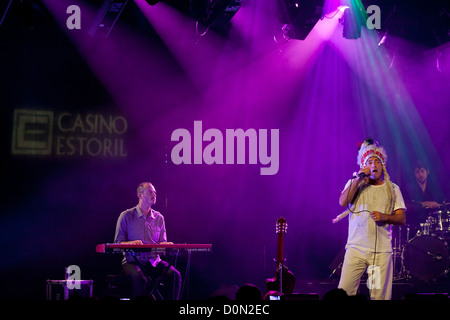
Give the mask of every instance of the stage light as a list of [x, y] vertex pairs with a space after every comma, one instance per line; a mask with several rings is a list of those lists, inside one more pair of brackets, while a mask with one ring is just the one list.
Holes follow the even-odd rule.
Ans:
[[388, 37], [388, 31], [385, 31], [380, 40], [378, 43], [378, 47], [379, 47], [385, 44]]
[[297, 0], [283, 0], [278, 3], [278, 13], [279, 19], [284, 25], [282, 29], [285, 35], [285, 38], [292, 39], [304, 40], [313, 28], [319, 19], [323, 17], [324, 0], [314, 0], [306, 2], [301, 2]]
[[359, 39], [361, 36], [361, 25], [360, 20], [358, 16], [358, 12], [356, 11], [354, 7], [349, 7], [345, 9], [342, 19], [343, 27], [343, 37], [347, 39]]

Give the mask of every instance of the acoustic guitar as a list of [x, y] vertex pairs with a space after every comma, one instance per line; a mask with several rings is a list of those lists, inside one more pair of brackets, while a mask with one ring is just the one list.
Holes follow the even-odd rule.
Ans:
[[286, 294], [290, 294], [294, 291], [295, 283], [295, 277], [293, 273], [285, 266], [284, 251], [284, 235], [287, 231], [287, 223], [285, 218], [282, 217], [278, 218], [276, 223], [277, 245], [276, 271], [276, 274], [274, 278], [266, 279], [266, 286], [269, 291], [277, 291]]

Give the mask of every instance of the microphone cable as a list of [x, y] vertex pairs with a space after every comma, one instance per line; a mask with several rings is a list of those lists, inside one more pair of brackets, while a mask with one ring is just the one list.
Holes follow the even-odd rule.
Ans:
[[[378, 233], [378, 226], [376, 222], [374, 220], [375, 224], [375, 234], [374, 253], [373, 262], [372, 266], [374, 266], [375, 268], [376, 252]], [[365, 209], [358, 211], [352, 211], [352, 210], [349, 205], [350, 204], [349, 199], [349, 193], [348, 191], [346, 196], [347, 204], [347, 209], [352, 213], [357, 213], [368, 212], [370, 215], [371, 211], [366, 209]], [[353, 182], [354, 179], [358, 177], [359, 176], [353, 176], [350, 183], [349, 187], [350, 189]], [[372, 284], [369, 286], [368, 287], [370, 297], [372, 294]], [[355, 198], [356, 192], [355, 193], [355, 194], [353, 198]], [[357, 190], [359, 187], [358, 185]]]

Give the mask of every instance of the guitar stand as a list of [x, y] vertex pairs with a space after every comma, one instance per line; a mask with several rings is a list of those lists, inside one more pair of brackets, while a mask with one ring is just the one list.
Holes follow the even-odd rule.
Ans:
[[276, 274], [274, 278], [266, 279], [266, 285], [268, 289], [279, 292], [285, 294], [289, 294], [293, 292], [295, 284], [295, 278], [291, 271], [287, 267], [283, 262], [277, 262]]
[[285, 263], [284, 265], [285, 260], [282, 261], [284, 262], [280, 262], [278, 268], [277, 273], [278, 271], [279, 281], [279, 292], [282, 293], [283, 293], [283, 271], [285, 267]]

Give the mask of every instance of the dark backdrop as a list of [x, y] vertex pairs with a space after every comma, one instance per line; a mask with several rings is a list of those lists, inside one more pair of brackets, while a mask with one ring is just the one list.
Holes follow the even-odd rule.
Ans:
[[[270, 5], [258, 6], [251, 1], [238, 12], [234, 28], [227, 39], [209, 33], [202, 38], [195, 35], [195, 23], [188, 18], [183, 30], [178, 29], [177, 13], [165, 18], [164, 33], [156, 17], [145, 16], [134, 2], [129, 3], [108, 39], [91, 37], [85, 33], [98, 6], [82, 6], [82, 30], [66, 30], [63, 0], [60, 7], [47, 3], [33, 16], [25, 16], [17, 3], [12, 6], [0, 28], [0, 81], [2, 177], [0, 224], [2, 298], [45, 299], [45, 279], [64, 279], [64, 268], [72, 264], [80, 266], [82, 279], [93, 279], [96, 295], [104, 294], [105, 275], [120, 272], [120, 257], [95, 254], [95, 244], [113, 241], [116, 220], [120, 212], [137, 204], [136, 187], [141, 181], [151, 181], [159, 192], [155, 209], [165, 215], [169, 240], [178, 243], [213, 243], [213, 253], [192, 254], [190, 297], [205, 298], [223, 284], [255, 283], [264, 290], [264, 279], [274, 276], [276, 248], [275, 222], [281, 215], [288, 219], [288, 232], [285, 237], [285, 253], [288, 265], [298, 280], [326, 279], [331, 272], [329, 265], [345, 244], [347, 227], [346, 220], [334, 225], [330, 221], [343, 210], [338, 204], [338, 194], [356, 167], [357, 144], [370, 135], [385, 146], [389, 156], [388, 167], [392, 179], [404, 190], [410, 181], [412, 164], [419, 157], [432, 165], [432, 176], [443, 198], [448, 191], [448, 111], [449, 91], [448, 47], [441, 46], [443, 71], [436, 71], [434, 50], [395, 38], [384, 54], [377, 51], [368, 34], [355, 42], [344, 42], [341, 25], [317, 28], [328, 33], [328, 40], [313, 32], [310, 40], [273, 44], [271, 35], [262, 34], [279, 21], [270, 17]], [[174, 165], [171, 159], [171, 132], [183, 127], [192, 134], [195, 120], [202, 121], [203, 129], [216, 128], [225, 136], [226, 129], [279, 129], [279, 171], [274, 175], [260, 175], [260, 164], [210, 165]], [[19, 129], [13, 115], [18, 110], [48, 111], [56, 118], [62, 114], [122, 117], [127, 120], [127, 131], [122, 135], [82, 132], [79, 126], [72, 132], [61, 132], [54, 123], [53, 144], [49, 154], [17, 154], [13, 149], [13, 137]], [[122, 139], [124, 153], [91, 155], [85, 153], [58, 155], [55, 145], [58, 135], [101, 139]], [[178, 263], [182, 272], [187, 257], [181, 256]], [[396, 52], [395, 67], [390, 68], [392, 52]], [[32, 127], [31, 135], [40, 135], [40, 127]], [[160, 4], [149, 9], [161, 10]]]

